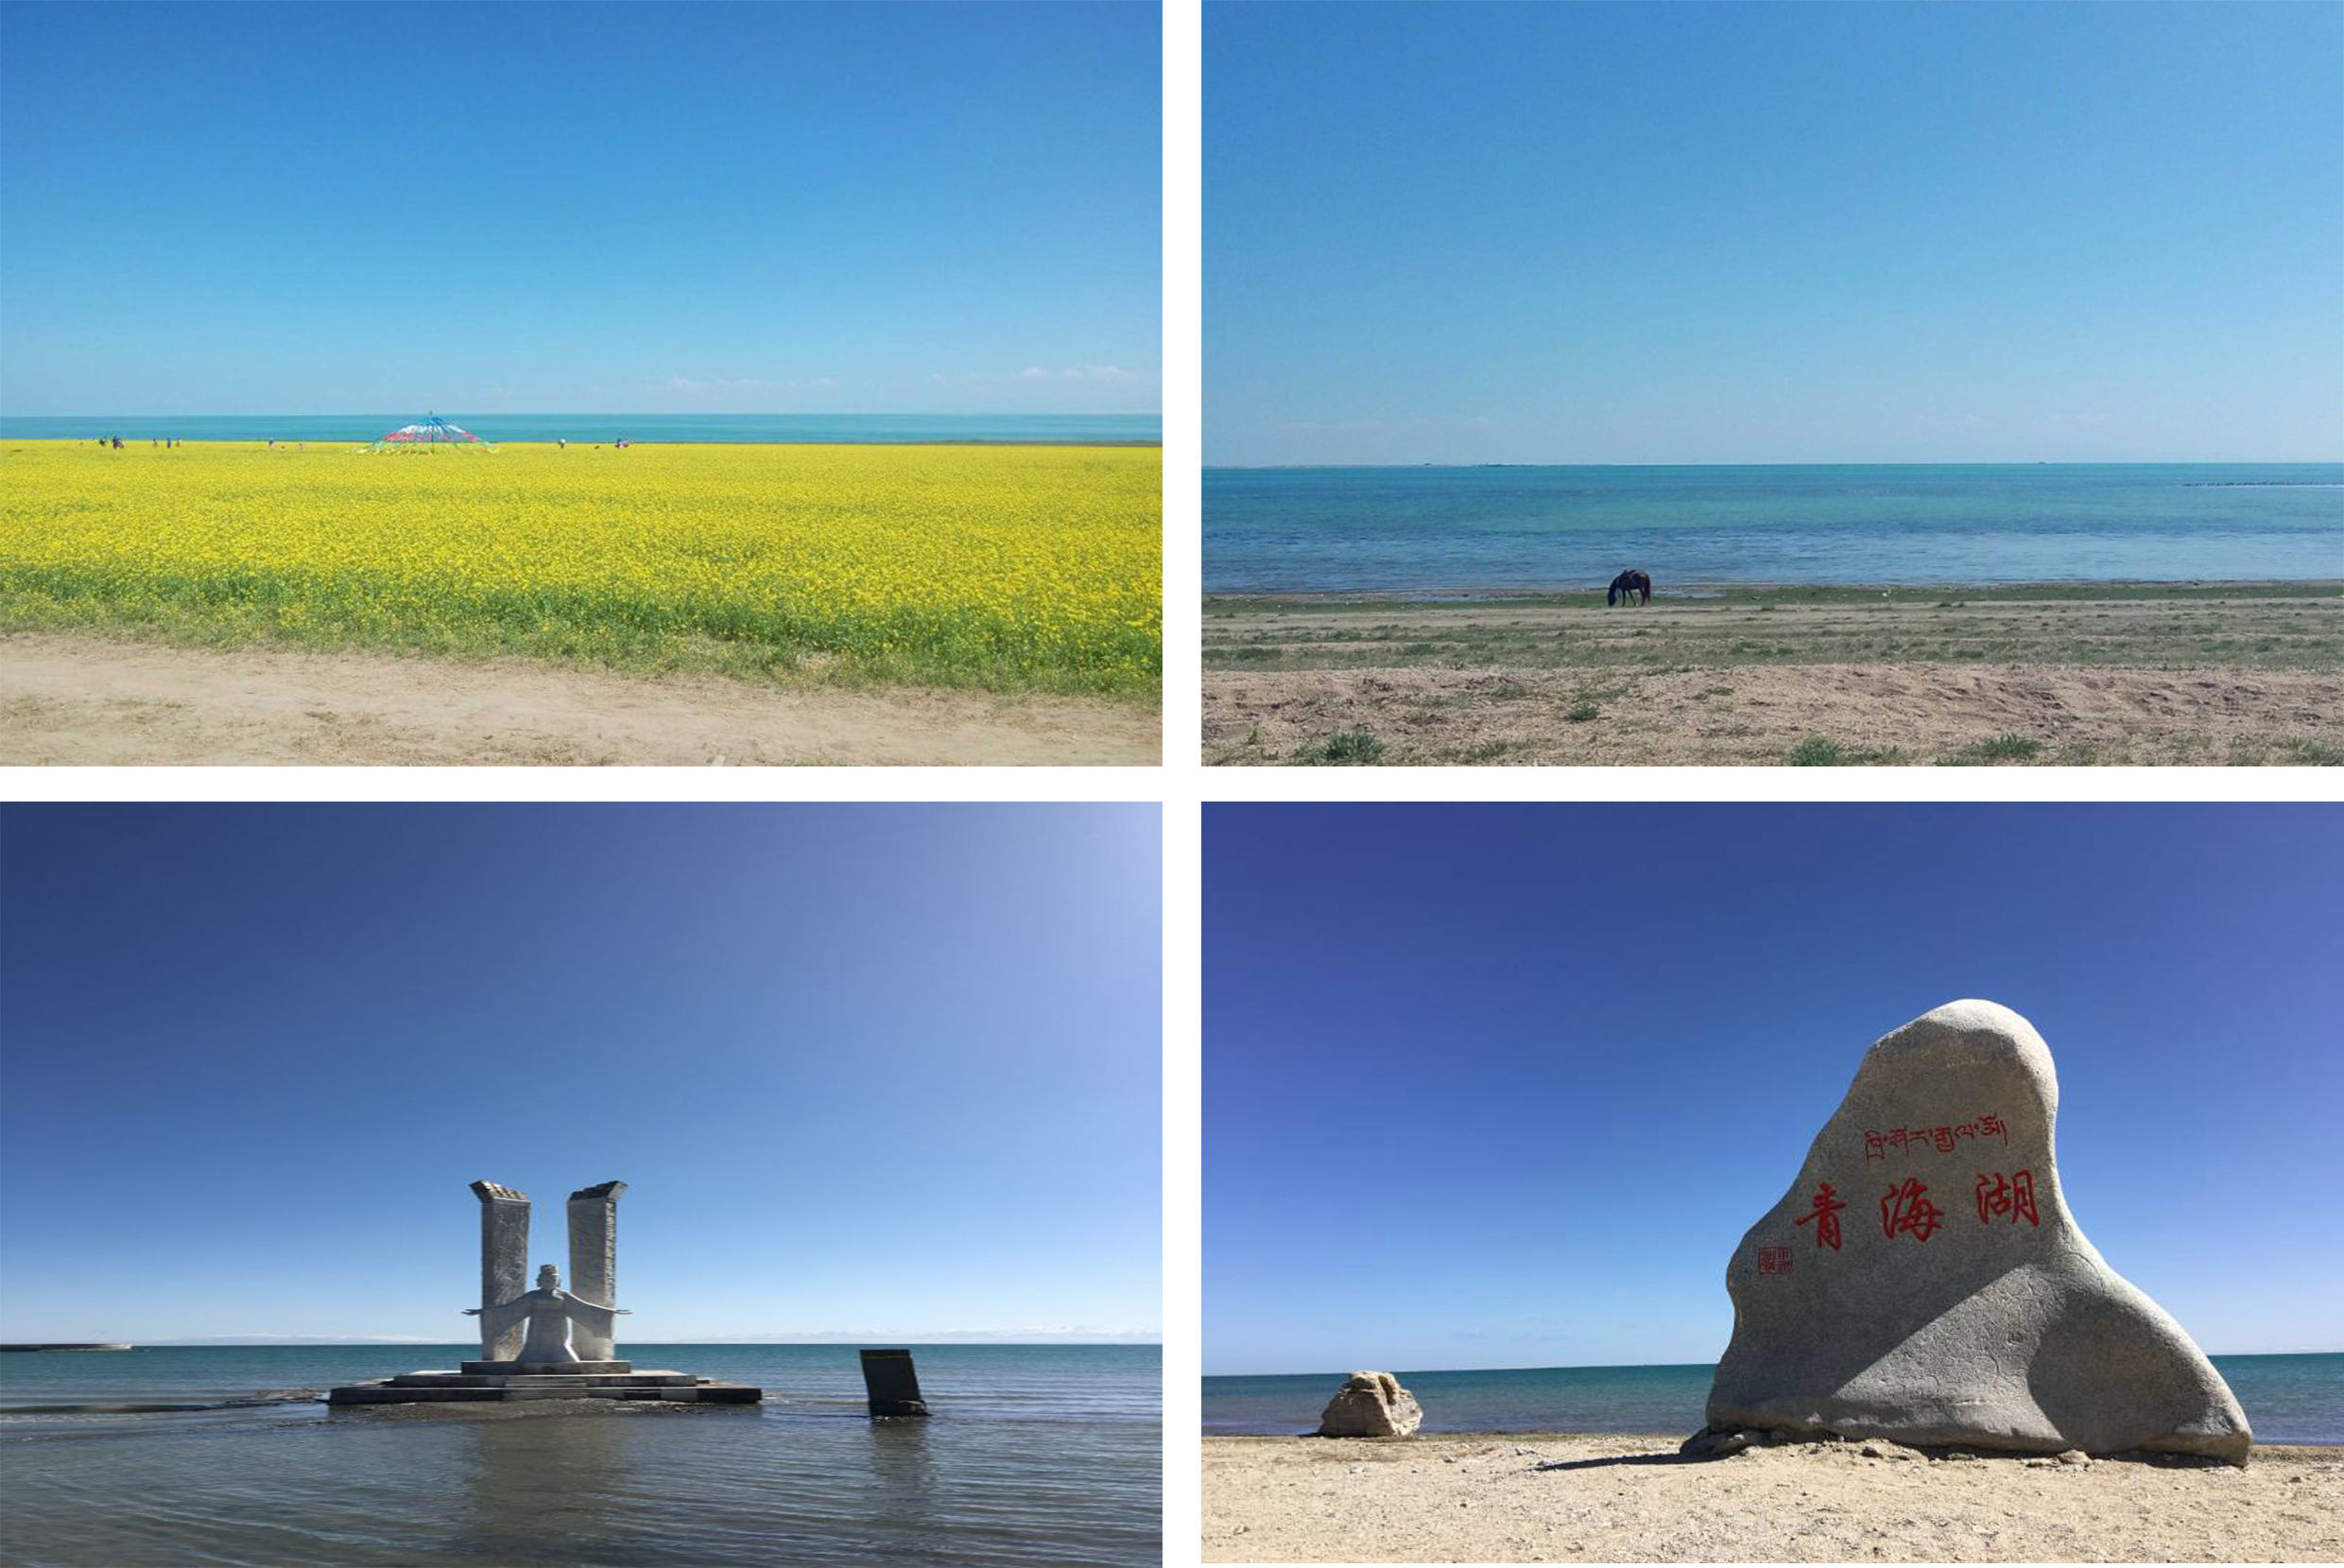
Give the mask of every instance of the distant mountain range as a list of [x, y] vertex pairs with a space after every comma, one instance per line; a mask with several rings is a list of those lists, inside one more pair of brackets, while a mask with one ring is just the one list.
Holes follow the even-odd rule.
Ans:
[[466, 1342], [461, 1335], [437, 1340], [426, 1336], [364, 1336], [360, 1335], [313, 1336], [277, 1335], [244, 1335], [210, 1336], [178, 1336], [136, 1341], [143, 1346], [323, 1346], [386, 1344], [435, 1344]]
[[[920, 1331], [833, 1330], [644, 1340], [647, 1343], [703, 1344], [890, 1343], [895, 1344], [997, 1343], [1053, 1344], [1160, 1344], [1161, 1332], [1134, 1330], [1032, 1329], [1008, 1331]], [[239, 1335], [180, 1336], [134, 1341], [141, 1345], [191, 1347], [231, 1346], [437, 1345], [465, 1343], [463, 1335], [429, 1336], [243, 1335]]]

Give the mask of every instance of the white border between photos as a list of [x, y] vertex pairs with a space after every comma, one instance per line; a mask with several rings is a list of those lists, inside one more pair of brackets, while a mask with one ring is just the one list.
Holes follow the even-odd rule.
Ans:
[[1201, 0], [1164, 0], [1163, 10], [1163, 344], [1164, 764], [1161, 768], [853, 767], [579, 768], [499, 767], [466, 768], [223, 767], [0, 768], [0, 801], [1161, 801], [1163, 806], [1164, 1562], [1196, 1563], [1200, 1554], [1201, 1276], [1201, 833], [1212, 803], [1227, 801], [2344, 801], [2344, 776], [2318, 768], [1203, 768], [1200, 759], [1201, 156]]
[[1198, 1562], [1201, 1552], [1201, 0], [1163, 0], [1163, 405], [1165, 590], [1163, 700], [1165, 765], [1155, 772], [1163, 802], [1163, 1560], [1167, 1565]]

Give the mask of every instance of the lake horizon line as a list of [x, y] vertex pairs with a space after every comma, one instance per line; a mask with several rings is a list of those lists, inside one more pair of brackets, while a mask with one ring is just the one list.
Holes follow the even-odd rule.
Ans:
[[[893, 409], [807, 411], [769, 410], [692, 411], [541, 409], [469, 414], [480, 418], [732, 418], [838, 419], [881, 418], [953, 419], [1106, 419], [1162, 418], [1162, 410], [985, 410], [951, 412]], [[34, 414], [0, 411], [0, 421], [94, 418], [280, 419], [372, 417], [383, 411], [336, 409], [312, 412], [267, 410], [252, 412], [200, 412], [182, 410], [149, 413], [121, 412]]]
[[[1163, 443], [1163, 417], [1155, 413], [955, 413], [809, 414], [594, 412], [431, 412], [427, 416], [490, 445], [565, 444], [570, 446], [688, 444], [1159, 446]], [[0, 439], [13, 441], [204, 443], [372, 443], [426, 417], [413, 412], [359, 411], [315, 414], [147, 414], [0, 415]]]
[[1805, 469], [2087, 467], [2344, 467], [2344, 457], [2319, 459], [2180, 458], [2146, 459], [2095, 458], [1964, 460], [1906, 459], [1861, 461], [1844, 460], [1803, 462], [1795, 460], [1671, 462], [1556, 461], [1392, 462], [1381, 463], [1203, 463], [1206, 472], [1319, 471], [1330, 470], [1406, 471], [1424, 469], [1463, 470], [1521, 468], [1650, 469], [1733, 469], [1765, 468]]
[[[1085, 1337], [914, 1337], [870, 1335], [820, 1337], [656, 1338], [624, 1341], [629, 1345], [651, 1346], [770, 1347], [864, 1345], [880, 1344], [958, 1348], [1060, 1346], [1077, 1348], [1106, 1347], [1162, 1348], [1163, 1339], [1104, 1335]], [[48, 1353], [79, 1353], [79, 1348], [122, 1344], [133, 1351], [145, 1349], [432, 1349], [465, 1346], [474, 1342], [468, 1338], [317, 1337], [288, 1335], [270, 1337], [244, 1336], [38, 1342], [26, 1342]], [[69, 1347], [61, 1351], [47, 1349], [49, 1344]]]
[[[1500, 1366], [1388, 1369], [1414, 1374], [1534, 1372], [1566, 1370], [1634, 1370], [1715, 1367], [1715, 1360], [1566, 1364], [1548, 1364], [1530, 1366]], [[1201, 1372], [1202, 1379], [1230, 1378], [1349, 1377], [1352, 1370], [1267, 1372]], [[2233, 1353], [2207, 1351], [2208, 1356], [2232, 1360], [2259, 1357], [2344, 1355], [2344, 1347], [2332, 1350]]]

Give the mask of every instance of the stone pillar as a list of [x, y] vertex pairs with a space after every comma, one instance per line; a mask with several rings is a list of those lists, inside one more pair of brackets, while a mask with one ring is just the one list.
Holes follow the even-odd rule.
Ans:
[[877, 1350], [866, 1349], [860, 1352], [870, 1414], [875, 1417], [915, 1416], [923, 1417], [930, 1415], [920, 1391], [910, 1352], [903, 1349]]
[[[482, 1204], [482, 1309], [493, 1308], [525, 1293], [528, 1288], [526, 1252], [530, 1208], [527, 1195], [486, 1180], [470, 1184]], [[519, 1323], [499, 1335], [491, 1335], [483, 1322], [481, 1357], [485, 1360], [511, 1360], [517, 1358], [525, 1330]]]
[[[589, 1301], [615, 1308], [615, 1210], [628, 1184], [615, 1180], [572, 1193], [567, 1205], [569, 1232], [570, 1291]], [[582, 1325], [573, 1329], [572, 1347], [581, 1362], [613, 1360], [613, 1338], [587, 1332]]]

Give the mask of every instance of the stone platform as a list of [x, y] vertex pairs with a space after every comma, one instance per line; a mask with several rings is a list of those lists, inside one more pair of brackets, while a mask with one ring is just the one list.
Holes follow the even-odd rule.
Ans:
[[[667, 1370], [633, 1370], [628, 1362], [559, 1363], [467, 1362], [461, 1370], [425, 1370], [330, 1389], [328, 1404], [504, 1401], [582, 1398], [720, 1404], [753, 1404], [762, 1401], [762, 1388]], [[534, 1369], [529, 1370], [476, 1371], [480, 1367]]]

